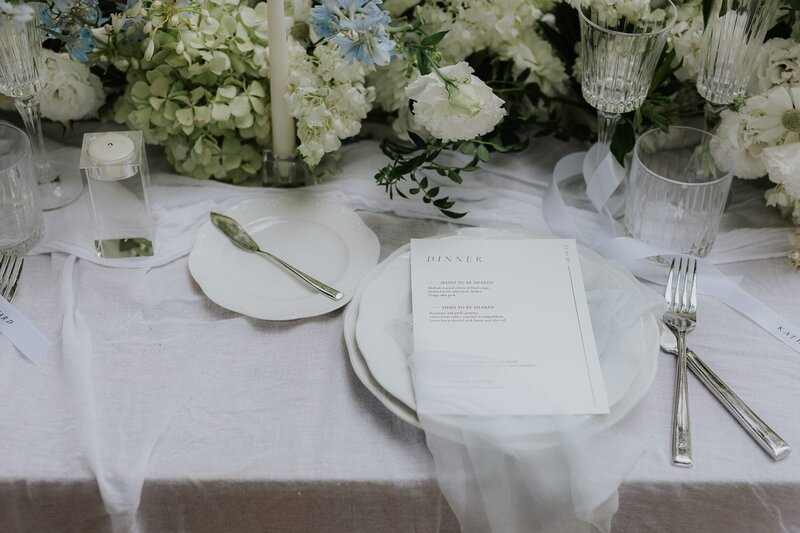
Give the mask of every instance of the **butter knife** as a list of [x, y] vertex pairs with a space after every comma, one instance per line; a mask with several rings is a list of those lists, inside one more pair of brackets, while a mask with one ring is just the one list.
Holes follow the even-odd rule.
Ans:
[[246, 251], [264, 256], [272, 260], [288, 270], [309, 285], [326, 296], [337, 301], [343, 298], [343, 293], [325, 284], [303, 272], [276, 256], [261, 249], [257, 243], [235, 219], [215, 212], [210, 213], [211, 222], [237, 246]]
[[[724, 381], [716, 375], [696, 353], [687, 348], [687, 366], [751, 436], [776, 462], [785, 458], [791, 453], [791, 447], [736, 395]], [[668, 331], [662, 331], [661, 347], [663, 351], [677, 355], [677, 345], [675, 337]]]

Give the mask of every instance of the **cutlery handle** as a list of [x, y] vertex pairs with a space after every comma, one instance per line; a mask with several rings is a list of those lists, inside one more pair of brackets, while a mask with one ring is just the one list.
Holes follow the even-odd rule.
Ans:
[[697, 354], [688, 349], [687, 354], [687, 361], [690, 369], [744, 428], [774, 460], [778, 461], [787, 457], [791, 451], [791, 447], [755, 413], [730, 389], [726, 383], [713, 372]]
[[675, 391], [673, 406], [672, 456], [672, 465], [682, 467], [692, 467], [690, 424], [689, 416], [688, 395], [687, 360], [685, 337], [685, 331], [675, 329], [674, 332], [677, 338], [678, 346], [678, 359], [676, 372]]
[[268, 252], [260, 251], [257, 252], [273, 260], [291, 272], [311, 286], [326, 296], [334, 300], [339, 300], [344, 297], [343, 293], [334, 288], [331, 287], [308, 275], [276, 256]]

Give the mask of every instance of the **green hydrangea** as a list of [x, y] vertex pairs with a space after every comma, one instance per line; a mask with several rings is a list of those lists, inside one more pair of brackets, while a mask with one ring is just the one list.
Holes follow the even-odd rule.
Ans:
[[[154, 2], [146, 6], [138, 4], [124, 16], [113, 20], [107, 28], [101, 51], [110, 63], [126, 72], [127, 84], [124, 95], [116, 102], [114, 117], [117, 121], [142, 131], [147, 142], [164, 146], [168, 160], [180, 173], [203, 179], [214, 178], [237, 183], [257, 173], [261, 166], [261, 151], [270, 141], [269, 99], [266, 86], [268, 69], [266, 16], [267, 5], [263, 2], [252, 7], [240, 5], [237, 0], [207, 0], [182, 5], [172, 2]], [[125, 16], [137, 18], [133, 25], [125, 25]], [[136, 40], [136, 32], [143, 32], [147, 38]]]

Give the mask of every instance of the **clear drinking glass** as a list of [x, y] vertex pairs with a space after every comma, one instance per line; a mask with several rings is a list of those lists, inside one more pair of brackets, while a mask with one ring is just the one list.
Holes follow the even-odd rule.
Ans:
[[622, 114], [636, 109], [641, 106], [648, 92], [655, 67], [677, 15], [676, 7], [670, 0], [662, 8], [663, 16], [645, 20], [630, 20], [623, 18], [608, 20], [605, 14], [592, 9], [590, 5], [582, 5], [580, 9], [582, 78], [582, 92], [584, 99], [598, 111], [598, 143], [610, 144], [616, 124]]
[[42, 205], [44, 209], [53, 209], [64, 206], [76, 199], [82, 190], [82, 182], [78, 174], [62, 177], [58, 175], [50, 164], [44, 146], [41, 128], [40, 102], [38, 94], [46, 82], [47, 70], [41, 47], [42, 37], [41, 24], [37, 8], [34, 17], [28, 21], [19, 21], [9, 15], [0, 13], [0, 92], [15, 99], [15, 106], [22, 118], [31, 141], [35, 158]]
[[32, 249], [41, 239], [43, 232], [42, 213], [39, 202], [39, 195], [29, 139], [23, 131], [7, 123], [0, 123], [0, 253], [7, 254], [23, 255]]
[[720, 111], [745, 92], [745, 88], [754, 69], [756, 56], [763, 43], [767, 31], [773, 25], [780, 0], [714, 0], [712, 8], [705, 28], [701, 47], [699, 72], [696, 85], [699, 93], [706, 101], [706, 128], [710, 130], [718, 124]]
[[732, 179], [732, 172], [723, 166], [733, 158], [720, 143], [718, 138], [703, 130], [688, 127], [672, 126], [669, 131], [651, 130], [639, 138], [634, 149], [633, 162], [626, 189], [624, 223], [628, 234], [643, 241], [677, 252], [702, 257], [707, 255], [714, 242]]

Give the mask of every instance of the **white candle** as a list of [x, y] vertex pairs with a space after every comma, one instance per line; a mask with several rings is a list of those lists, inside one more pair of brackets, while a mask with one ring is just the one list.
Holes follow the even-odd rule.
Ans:
[[268, 10], [267, 15], [269, 47], [270, 73], [270, 83], [273, 149], [274, 155], [279, 158], [293, 158], [295, 151], [295, 126], [293, 117], [289, 114], [285, 98], [288, 90], [289, 63], [287, 29], [283, 0], [268, 0]]
[[108, 133], [96, 137], [89, 143], [87, 151], [89, 156], [94, 163], [98, 165], [98, 178], [108, 180], [123, 179], [135, 174], [135, 170], [129, 167], [135, 153], [135, 146], [132, 140], [126, 136], [116, 133]]

